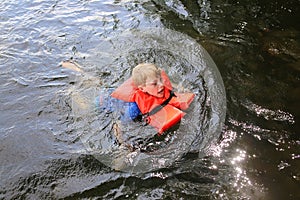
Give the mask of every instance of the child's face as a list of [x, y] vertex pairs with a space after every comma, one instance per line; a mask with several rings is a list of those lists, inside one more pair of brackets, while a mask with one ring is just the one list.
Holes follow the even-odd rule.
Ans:
[[154, 96], [160, 98], [164, 97], [164, 86], [162, 81], [161, 76], [150, 76], [148, 77], [147, 77], [145, 85], [141, 86], [140, 87], [140, 88], [142, 91]]

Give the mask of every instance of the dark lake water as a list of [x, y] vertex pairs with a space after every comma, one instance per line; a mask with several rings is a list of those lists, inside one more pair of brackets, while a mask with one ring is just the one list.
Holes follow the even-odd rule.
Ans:
[[[300, 199], [300, 140], [299, 136], [300, 64], [300, 46], [299, 1], [268, 0], [258, 1], [160, 0], [98, 0], [15, 1], [3, 0], [0, 4], [0, 101], [1, 105], [0, 120], [0, 199], [268, 199]], [[113, 116], [93, 109], [94, 98], [106, 89], [114, 88], [128, 77], [132, 66], [144, 60], [154, 62], [164, 67], [173, 81], [196, 93], [197, 97], [180, 126], [169, 132], [159, 150], [148, 153], [122, 151], [115, 143], [111, 135]], [[125, 133], [153, 132], [150, 127], [144, 128], [136, 124], [123, 128]], [[83, 72], [62, 68], [61, 61], [72, 60], [78, 62]], [[124, 167], [123, 162], [124, 158], [137, 165]]]

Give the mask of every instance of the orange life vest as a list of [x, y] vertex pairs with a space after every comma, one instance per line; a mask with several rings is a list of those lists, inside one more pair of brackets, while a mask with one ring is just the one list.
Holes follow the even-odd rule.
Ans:
[[[158, 133], [160, 134], [180, 121], [185, 114], [182, 110], [187, 109], [194, 98], [195, 94], [191, 93], [175, 93], [175, 95], [170, 97], [172, 89], [171, 83], [168, 77], [164, 71], [162, 71], [161, 75], [165, 89], [164, 90], [164, 97], [160, 98], [155, 97], [138, 89], [134, 84], [131, 77], [127, 80], [116, 89], [111, 95], [112, 97], [128, 102], [136, 102], [141, 112], [146, 118], [147, 123], [158, 129]], [[156, 110], [153, 115], [151, 113], [155, 108]], [[167, 104], [162, 106], [161, 105], [167, 102]]]

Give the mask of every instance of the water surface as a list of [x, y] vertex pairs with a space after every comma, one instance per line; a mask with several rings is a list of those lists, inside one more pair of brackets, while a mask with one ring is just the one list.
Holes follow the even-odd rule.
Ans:
[[[300, 197], [299, 184], [299, 74], [299, 1], [219, 1], [201, 0], [197, 1], [161, 0], [145, 1], [28, 1], [14, 2], [5, 0], [0, 3], [0, 24], [1, 28], [0, 41], [1, 127], [0, 157], [1, 163], [0, 197], [6, 199], [20, 198], [29, 199], [35, 198], [48, 199], [54, 198], [105, 199], [142, 199], [146, 198], [160, 199], [296, 199]], [[204, 154], [193, 150], [165, 167], [138, 174], [115, 171], [95, 158], [87, 149], [81, 137], [105, 124], [96, 120], [97, 115], [90, 115], [88, 107], [78, 110], [73, 110], [75, 105], [86, 106], [90, 96], [97, 94], [106, 84], [105, 77], [113, 81], [121, 71], [103, 68], [113, 61], [118, 64], [124, 61], [128, 65], [132, 64], [138, 53], [133, 48], [130, 54], [122, 54], [122, 48], [118, 52], [118, 56], [106, 51], [105, 42], [134, 29], [142, 30], [146, 28], [172, 29], [194, 39], [209, 52], [221, 73], [227, 96], [227, 115], [219, 143], [213, 142]], [[75, 60], [80, 63], [85, 74], [80, 74], [67, 69], [62, 69], [59, 63], [68, 59]], [[170, 68], [170, 72], [180, 69], [179, 64], [193, 67], [189, 57], [171, 60], [169, 56], [167, 60], [178, 64], [177, 68]], [[149, 57], [149, 53], [146, 49], [144, 55]], [[124, 80], [129, 72], [124, 71]], [[187, 48], [182, 48], [181, 52], [186, 52]], [[170, 75], [176, 77], [176, 72]], [[87, 128], [86, 122], [91, 122]]]

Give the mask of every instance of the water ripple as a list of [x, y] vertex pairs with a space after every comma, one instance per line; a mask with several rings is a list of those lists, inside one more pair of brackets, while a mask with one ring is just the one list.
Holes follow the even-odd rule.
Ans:
[[281, 110], [271, 110], [255, 104], [253, 103], [247, 102], [249, 103], [244, 102], [246, 103], [241, 104], [245, 107], [251, 112], [256, 113], [257, 116], [265, 118], [267, 120], [281, 121], [285, 121], [291, 124], [294, 124], [295, 122], [294, 116], [291, 114], [287, 112], [285, 112]]

